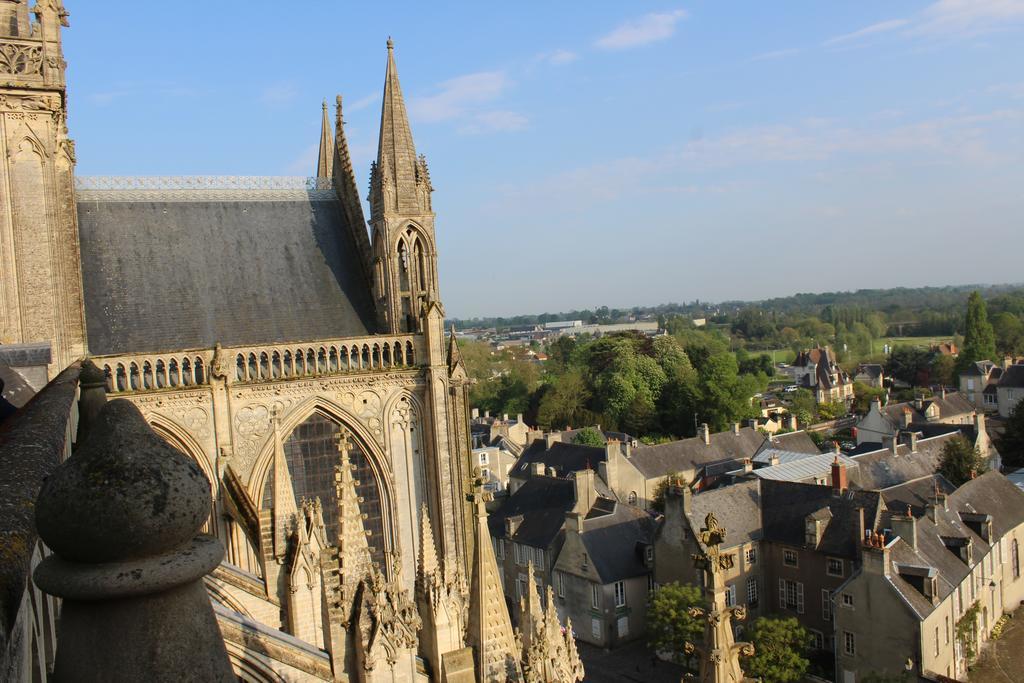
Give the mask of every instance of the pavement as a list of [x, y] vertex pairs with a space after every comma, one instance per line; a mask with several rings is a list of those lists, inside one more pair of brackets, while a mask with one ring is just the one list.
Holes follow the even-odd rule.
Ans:
[[1018, 683], [1024, 679], [1024, 608], [1018, 608], [1013, 614], [1013, 618], [1008, 621], [1000, 637], [986, 646], [982, 651], [978, 661], [969, 673], [970, 683]]
[[683, 667], [674, 664], [654, 659], [643, 640], [638, 640], [611, 651], [600, 649], [577, 640], [577, 646], [585, 671], [584, 683], [618, 683], [622, 682], [645, 683], [680, 683], [683, 675]]

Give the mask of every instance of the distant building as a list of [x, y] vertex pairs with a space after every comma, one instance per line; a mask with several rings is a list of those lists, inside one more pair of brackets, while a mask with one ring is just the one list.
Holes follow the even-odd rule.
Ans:
[[811, 390], [814, 394], [817, 403], [850, 402], [854, 397], [853, 383], [848, 375], [839, 365], [830, 348], [826, 346], [800, 352], [794, 362], [786, 368], [786, 372], [791, 375], [798, 386]]
[[880, 443], [887, 437], [893, 437], [899, 430], [910, 428], [915, 425], [938, 424], [967, 425], [974, 424], [978, 411], [961, 393], [942, 390], [931, 398], [921, 398], [908, 402], [882, 404], [878, 398], [871, 401], [868, 413], [856, 424], [856, 440], [858, 445], [869, 442]]
[[971, 364], [959, 377], [960, 391], [976, 408], [988, 411], [998, 411], [998, 396], [996, 386], [1003, 373], [1003, 368], [988, 360], [982, 360]]
[[1016, 364], [1005, 369], [996, 386], [998, 413], [1000, 417], [1009, 418], [1024, 396], [1024, 364]]
[[884, 384], [884, 369], [882, 365], [878, 364], [860, 364], [857, 369], [854, 378], [854, 383], [861, 383], [874, 388], [883, 388]]

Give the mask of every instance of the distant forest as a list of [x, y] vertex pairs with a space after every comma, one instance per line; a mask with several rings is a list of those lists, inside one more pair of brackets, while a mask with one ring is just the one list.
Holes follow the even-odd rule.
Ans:
[[970, 291], [979, 291], [986, 300], [995, 300], [995, 310], [1007, 310], [1018, 315], [1022, 313], [1013, 303], [1024, 295], [1024, 284], [1001, 284], [911, 288], [865, 289], [849, 292], [799, 293], [792, 296], [745, 302], [741, 301], [672, 303], [628, 308], [601, 308], [503, 317], [452, 318], [448, 321], [459, 329], [478, 328], [495, 328], [499, 330], [562, 320], [581, 320], [587, 323], [611, 323], [634, 318], [657, 318], [663, 322], [674, 317], [706, 318], [710, 324], [732, 324], [741, 311], [752, 309], [763, 313], [790, 316], [814, 316], [830, 322], [830, 311], [855, 310], [880, 314], [890, 327], [889, 334], [928, 336], [957, 334], [957, 325], [962, 321], [965, 302]]

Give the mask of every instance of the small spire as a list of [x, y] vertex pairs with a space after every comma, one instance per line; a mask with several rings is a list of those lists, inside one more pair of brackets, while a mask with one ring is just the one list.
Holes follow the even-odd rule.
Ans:
[[[326, 99], [322, 103], [322, 121], [316, 177], [319, 178], [331, 178], [333, 174], [333, 162], [335, 153], [333, 140]], [[338, 108], [340, 113], [340, 95]]]
[[421, 579], [425, 579], [437, 573], [439, 565], [434, 537], [428, 511], [427, 505], [423, 504], [421, 510], [420, 551], [418, 574]]
[[273, 424], [274, 452], [273, 466], [274, 470], [273, 495], [272, 507], [274, 528], [273, 533], [274, 556], [280, 561], [286, 556], [289, 539], [297, 527], [298, 517], [298, 510], [280, 432], [278, 415], [275, 409], [272, 419]]
[[387, 40], [387, 49], [390, 51], [394, 49], [394, 44], [392, 39], [390, 35]]
[[429, 206], [425, 206], [418, 184], [422, 175], [419, 171], [419, 165], [400, 84], [394, 55], [393, 42], [388, 40], [388, 55], [381, 117], [376, 171], [372, 177], [373, 188], [371, 194], [384, 202], [377, 210], [417, 213], [429, 212]]
[[372, 575], [374, 566], [371, 556], [362, 514], [359, 505], [361, 501], [356, 489], [357, 483], [353, 476], [353, 466], [348, 458], [351, 445], [348, 432], [343, 428], [338, 436], [339, 465], [335, 469], [335, 479], [338, 507], [338, 532], [337, 545], [340, 568], [339, 577], [339, 587], [342, 605], [346, 608], [350, 606], [360, 582], [366, 577]]

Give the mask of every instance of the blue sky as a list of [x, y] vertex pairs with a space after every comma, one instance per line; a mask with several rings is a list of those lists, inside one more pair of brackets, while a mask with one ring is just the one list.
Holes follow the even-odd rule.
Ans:
[[509, 314], [693, 300], [755, 299], [808, 291], [1024, 280], [1024, 0], [656, 2], [329, 2], [229, 1], [201, 3], [102, 3], [65, 0], [72, 20], [64, 35], [69, 68], [70, 120], [81, 175], [309, 175], [314, 172], [321, 100], [342, 93], [359, 187], [364, 193], [375, 148], [388, 35], [392, 36], [418, 151], [427, 155], [435, 190], [442, 293], [449, 316]]

